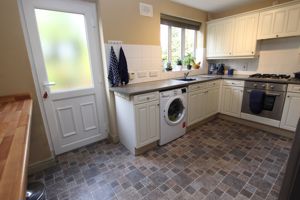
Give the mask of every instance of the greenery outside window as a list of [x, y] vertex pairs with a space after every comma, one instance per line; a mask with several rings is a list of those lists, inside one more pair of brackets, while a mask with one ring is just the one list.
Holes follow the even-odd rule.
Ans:
[[195, 56], [197, 45], [197, 32], [200, 28], [201, 23], [172, 16], [161, 14], [160, 38], [161, 42], [162, 58], [164, 68], [166, 68], [168, 62], [172, 65], [174, 71], [186, 70], [186, 66], [180, 66], [180, 64], [184, 65], [183, 61], [185, 56], [189, 55]]

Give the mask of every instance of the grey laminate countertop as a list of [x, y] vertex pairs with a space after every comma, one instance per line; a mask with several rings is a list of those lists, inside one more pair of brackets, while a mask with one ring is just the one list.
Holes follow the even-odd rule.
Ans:
[[204, 82], [221, 79], [242, 80], [255, 81], [268, 82], [279, 83], [300, 84], [300, 80], [294, 79], [289, 80], [275, 79], [249, 78], [249, 76], [247, 75], [235, 75], [231, 76], [225, 75], [200, 75], [196, 76], [189, 76], [189, 78], [196, 78], [196, 80], [188, 82], [176, 80], [176, 78], [172, 79], [163, 80], [147, 82], [142, 83], [130, 84], [125, 86], [115, 87], [111, 87], [110, 90], [111, 91], [119, 93], [126, 95], [135, 95], [150, 92], [158, 91], [162, 91], [176, 88], [181, 87], [185, 87], [191, 84], [199, 83]]

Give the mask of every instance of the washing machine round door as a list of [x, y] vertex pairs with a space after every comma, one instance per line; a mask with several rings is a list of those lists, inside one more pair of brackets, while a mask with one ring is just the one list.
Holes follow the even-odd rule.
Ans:
[[179, 124], [184, 119], [186, 111], [186, 109], [184, 105], [184, 99], [180, 97], [175, 97], [170, 99], [166, 105], [164, 112], [164, 117], [167, 123], [172, 126]]

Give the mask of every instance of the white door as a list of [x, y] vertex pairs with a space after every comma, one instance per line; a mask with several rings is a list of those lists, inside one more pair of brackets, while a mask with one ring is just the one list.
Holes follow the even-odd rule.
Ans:
[[207, 101], [206, 99], [207, 105], [207, 117], [211, 116], [217, 113], [218, 113], [219, 96], [219, 88], [213, 88], [208, 90]]
[[94, 3], [84, 1], [68, 0], [20, 0], [25, 22], [25, 29], [31, 51], [32, 59], [37, 79], [39, 90], [37, 94], [43, 96], [43, 104], [52, 141], [56, 155], [102, 139], [107, 138], [107, 114], [104, 93], [102, 69], [100, 62], [100, 51], [98, 35], [96, 7]]
[[207, 57], [213, 57], [215, 56], [216, 44], [216, 39], [217, 33], [216, 31], [217, 25], [216, 23], [212, 23], [207, 25]]
[[273, 10], [269, 10], [271, 11], [261, 12], [259, 16], [259, 21], [257, 35], [257, 39], [265, 39], [274, 38], [273, 29], [274, 16], [274, 12]]
[[196, 123], [200, 121], [205, 117], [206, 113], [206, 100], [207, 92], [204, 90], [200, 90], [198, 91], [191, 92], [189, 93], [188, 116], [188, 124], [189, 126]]
[[254, 55], [256, 50], [256, 46], [257, 40], [256, 38], [257, 34], [258, 20], [259, 15], [260, 14], [257, 13], [248, 15], [245, 16], [237, 17], [235, 21], [234, 45], [233, 50], [233, 55], [236, 56], [245, 56]]
[[292, 6], [286, 8], [287, 10], [287, 22], [285, 28], [285, 32], [283, 36], [296, 36], [300, 35], [300, 4]]
[[137, 130], [137, 143], [136, 147], [139, 148], [158, 140], [159, 140], [159, 101], [152, 101], [152, 102], [135, 105], [136, 128]]
[[226, 19], [219, 22], [217, 22], [216, 37], [216, 44], [215, 42], [216, 47], [215, 54], [217, 57], [230, 56], [232, 55], [233, 40], [234, 28], [234, 19], [232, 18], [228, 19]]
[[288, 93], [286, 98], [284, 108], [281, 122], [280, 127], [288, 130], [295, 131], [297, 126], [298, 121], [300, 116], [300, 94], [294, 93]]
[[243, 88], [237, 87], [228, 87], [226, 86], [222, 88], [222, 113], [236, 117], [240, 117], [241, 111], [242, 102], [243, 92]]

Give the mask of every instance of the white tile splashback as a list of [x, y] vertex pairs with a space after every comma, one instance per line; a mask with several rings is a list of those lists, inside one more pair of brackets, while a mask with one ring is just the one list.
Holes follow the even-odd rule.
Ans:
[[[184, 76], [183, 75], [184, 72], [164, 72], [162, 67], [161, 54], [161, 47], [153, 45], [127, 45], [129, 44], [117, 45], [105, 44], [105, 48], [107, 63], [109, 66], [109, 60], [110, 48], [112, 45], [118, 58], [119, 54], [119, 50], [122, 45], [126, 58], [128, 66], [128, 71], [131, 77], [134, 77], [134, 79], [130, 80], [129, 84], [136, 83], [152, 81], [172, 78]], [[203, 64], [200, 70], [194, 70], [190, 71], [190, 75], [196, 75], [202, 73], [207, 73], [207, 68], [204, 67], [207, 65]]]

